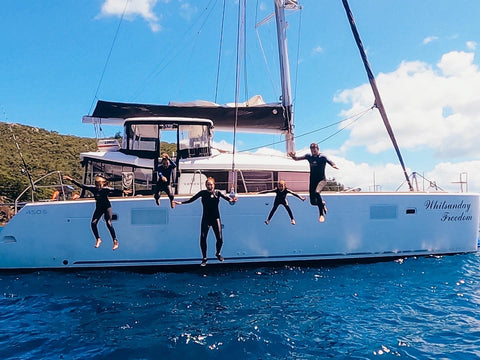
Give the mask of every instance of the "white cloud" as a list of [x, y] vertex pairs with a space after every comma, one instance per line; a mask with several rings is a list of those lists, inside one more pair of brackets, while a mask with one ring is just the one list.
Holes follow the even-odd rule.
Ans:
[[425, 44], [427, 44], [431, 42], [435, 41], [439, 39], [437, 36], [429, 36], [424, 39], [422, 43]]
[[318, 54], [323, 52], [323, 48], [320, 46], [315, 46], [317, 47], [313, 48], [313, 51], [312, 49], [313, 54]]
[[[458, 192], [462, 191], [478, 192], [480, 191], [480, 160], [475, 160], [473, 161], [455, 163], [447, 162], [437, 164], [433, 170], [426, 175], [431, 179], [442, 178], [446, 180], [443, 184], [439, 185], [445, 190], [449, 190]], [[466, 184], [460, 184], [460, 182], [466, 182]]]
[[[327, 166], [326, 173], [328, 178], [335, 178], [337, 182], [341, 183], [347, 188], [361, 188], [362, 191], [378, 191], [409, 191], [407, 183], [400, 165], [390, 163], [378, 165], [373, 165], [366, 163], [356, 163], [343, 157], [329, 156], [336, 164], [340, 170], [335, 170]], [[407, 167], [407, 173], [413, 186], [415, 191], [441, 191], [464, 192], [468, 190], [470, 192], [480, 192], [480, 160], [472, 160], [458, 163], [446, 162], [437, 163], [433, 170], [426, 173], [416, 173], [416, 182], [414, 179], [412, 170]], [[466, 182], [460, 185], [460, 181]]]
[[[377, 75], [377, 82], [386, 110], [400, 146], [411, 150], [432, 149], [437, 157], [446, 159], [464, 156], [479, 156], [478, 139], [480, 135], [480, 102], [478, 98], [478, 89], [480, 89], [480, 73], [477, 66], [473, 64], [474, 54], [454, 51], [443, 55], [436, 68], [421, 62], [403, 62], [393, 73]], [[351, 129], [350, 137], [342, 148], [344, 153], [356, 146], [365, 146], [370, 153], [379, 153], [391, 148], [391, 143], [385, 131], [378, 111], [374, 110], [355, 124]], [[342, 113], [342, 116], [349, 116], [373, 105], [373, 96], [369, 85], [363, 85], [356, 88], [343, 91], [333, 100], [349, 104], [350, 108]]]
[[[474, 53], [468, 52], [453, 51], [443, 55], [438, 63], [434, 66], [421, 62], [403, 62], [394, 72], [377, 75], [377, 83], [390, 121], [398, 142], [403, 152], [408, 151], [411, 162], [427, 160], [431, 170], [424, 175], [429, 180], [437, 183], [442, 189], [459, 192], [461, 188], [459, 182], [461, 173], [467, 174], [469, 191], [480, 191], [480, 149], [477, 141], [480, 136], [480, 102], [477, 97], [480, 87], [480, 71], [474, 61]], [[342, 168], [337, 177], [338, 181], [347, 186], [360, 187], [364, 190], [373, 190], [373, 178], [375, 173], [376, 184], [381, 186], [382, 190], [396, 190], [403, 179], [403, 172], [400, 165], [388, 164], [375, 166], [364, 163], [356, 164], [348, 159], [350, 151], [364, 147], [369, 153], [378, 154], [385, 151], [391, 151], [392, 145], [379, 114], [375, 109], [355, 123], [350, 132], [350, 136], [337, 153], [338, 157], [335, 161]], [[374, 101], [371, 89], [367, 83], [356, 88], [345, 90], [335, 97], [335, 101], [347, 104], [350, 108], [342, 113], [342, 117], [351, 116], [371, 106]], [[428, 190], [430, 183], [419, 176], [419, 190]], [[403, 190], [408, 190], [405, 183]], [[407, 173], [411, 174], [411, 170], [407, 169]], [[431, 160], [429, 154], [434, 154]], [[462, 190], [466, 190], [465, 183]]]
[[183, 3], [180, 7], [180, 16], [182, 17], [188, 21], [190, 21], [194, 14], [198, 12], [198, 8], [195, 6], [193, 6], [189, 3]]
[[212, 147], [217, 149], [221, 151], [225, 151], [232, 152], [233, 150], [233, 145], [224, 140], [219, 141], [221, 142], [217, 142], [213, 141], [212, 143]]
[[153, 10], [158, 0], [106, 0], [102, 6], [101, 11], [101, 16], [116, 16], [120, 17], [125, 11], [125, 19], [132, 20], [138, 16], [144, 19], [149, 25], [152, 31], [157, 32], [161, 30], [161, 26], [158, 19]]
[[467, 49], [472, 50], [472, 51], [476, 49], [477, 45], [478, 45], [477, 42], [473, 41], [467, 41], [466, 43]]

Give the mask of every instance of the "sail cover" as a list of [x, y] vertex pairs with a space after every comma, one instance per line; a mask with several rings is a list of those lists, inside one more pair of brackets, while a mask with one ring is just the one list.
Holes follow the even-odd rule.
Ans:
[[266, 104], [235, 107], [229, 106], [221, 106], [210, 102], [206, 105], [198, 103], [192, 103], [169, 105], [158, 105], [112, 102], [99, 100], [91, 117], [102, 119], [122, 119], [142, 117], [183, 117], [209, 119], [213, 121], [215, 129], [220, 130], [232, 130], [235, 122], [236, 109], [238, 109], [237, 122], [237, 130], [247, 132], [277, 133], [286, 131], [288, 127], [286, 119], [291, 108], [286, 108], [280, 104]]

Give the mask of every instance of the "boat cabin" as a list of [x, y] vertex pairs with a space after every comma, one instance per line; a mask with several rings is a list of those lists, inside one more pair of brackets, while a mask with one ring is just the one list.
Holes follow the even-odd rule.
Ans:
[[[285, 157], [239, 153], [235, 155], [235, 174], [232, 173], [233, 154], [226, 152], [222, 152], [212, 148], [213, 122], [207, 119], [159, 117], [125, 119], [123, 124], [124, 132], [121, 146], [117, 147], [110, 141], [103, 141], [97, 152], [87, 152], [80, 155], [84, 171], [84, 183], [93, 184], [96, 175], [101, 174], [108, 179], [110, 185], [122, 193], [130, 195], [151, 195], [157, 180], [157, 168], [162, 153], [167, 152], [177, 166], [171, 185], [175, 194], [193, 194], [204, 188], [205, 181], [210, 175], [216, 179], [216, 189], [228, 191], [233, 187], [239, 193], [256, 192], [273, 188], [280, 179], [286, 180], [290, 189], [294, 191], [306, 191], [308, 187], [308, 166], [305, 161], [297, 163]], [[106, 149], [105, 144], [111, 145]]]

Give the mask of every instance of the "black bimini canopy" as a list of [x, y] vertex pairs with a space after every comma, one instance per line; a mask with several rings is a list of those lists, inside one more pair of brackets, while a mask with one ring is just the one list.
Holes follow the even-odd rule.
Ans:
[[[234, 128], [236, 108], [234, 107], [225, 106], [173, 105], [157, 105], [124, 103], [103, 101], [99, 100], [91, 117], [104, 119], [111, 118], [122, 119], [144, 117], [184, 117], [208, 119], [212, 120], [216, 129], [221, 130], [230, 130]], [[269, 132], [282, 132], [288, 129], [287, 119], [288, 113], [291, 109], [286, 108], [279, 104], [266, 104], [260, 105], [238, 107], [237, 128], [240, 131]]]

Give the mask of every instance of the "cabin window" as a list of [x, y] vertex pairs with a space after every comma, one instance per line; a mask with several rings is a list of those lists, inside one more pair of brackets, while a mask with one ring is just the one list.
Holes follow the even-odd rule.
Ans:
[[[274, 172], [270, 171], [244, 171], [237, 170], [235, 175], [237, 184], [236, 191], [239, 193], [258, 192], [259, 191], [273, 189], [274, 183]], [[232, 186], [233, 180], [231, 171], [206, 171], [202, 173], [207, 177], [213, 177], [215, 180], [215, 188], [224, 191], [229, 192]]]
[[169, 218], [167, 209], [161, 208], [148, 208], [144, 209], [131, 209], [131, 225], [164, 225], [168, 223]]
[[386, 219], [396, 219], [397, 217], [397, 206], [395, 205], [374, 205], [370, 206], [370, 219], [377, 219], [381, 220]]
[[288, 189], [295, 192], [304, 191], [308, 191], [309, 187], [309, 178], [310, 174], [307, 172], [278, 172], [278, 176], [277, 181], [284, 180]]
[[[88, 160], [84, 182], [87, 184], [94, 184], [94, 179], [96, 175], [101, 175], [107, 178], [109, 182], [109, 186], [119, 191], [119, 196], [123, 190], [132, 190], [128, 195], [151, 194], [153, 185], [152, 182], [153, 173], [152, 169], [146, 168], [142, 168], [131, 166], [115, 164], [92, 160]], [[88, 191], [85, 195], [90, 195]]]
[[158, 125], [150, 124], [131, 124], [127, 126], [126, 132], [128, 141], [127, 148], [129, 150], [152, 151], [156, 151], [157, 147], [158, 139], [159, 135], [158, 131]]
[[[277, 185], [278, 180], [285, 180], [289, 189], [293, 191], [308, 191], [309, 177], [309, 172], [286, 172], [260, 171], [237, 170], [236, 175], [237, 193], [248, 193], [274, 189]], [[233, 179], [232, 176], [231, 171], [205, 171], [201, 173], [208, 177], [212, 177], [215, 179], [216, 189], [229, 192], [232, 186]]]
[[210, 156], [210, 145], [211, 133], [209, 128], [205, 125], [179, 125], [178, 132], [178, 141], [179, 157], [184, 158], [206, 156]]
[[[237, 192], [244, 193], [253, 192], [257, 192], [265, 190], [273, 189], [274, 185], [274, 173], [271, 171], [237, 171], [236, 179], [237, 185]], [[233, 180], [229, 178], [230, 182]]]

